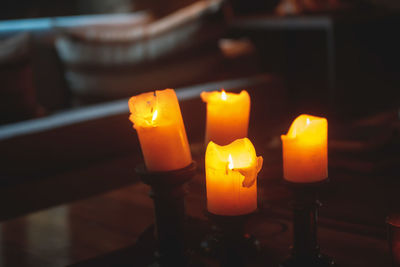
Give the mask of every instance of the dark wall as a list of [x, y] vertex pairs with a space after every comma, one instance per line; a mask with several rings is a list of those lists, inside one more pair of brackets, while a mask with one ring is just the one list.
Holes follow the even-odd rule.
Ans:
[[56, 1], [50, 0], [5, 0], [1, 2], [0, 15], [0, 20], [27, 18], [43, 17], [64, 16], [88, 14], [117, 13], [122, 13], [143, 10], [150, 10], [157, 16], [163, 16], [175, 10], [197, 1], [195, 0], [127, 0], [60, 0]]
[[42, 0], [4, 0], [1, 5], [0, 12], [0, 20], [14, 19], [23, 18], [46, 17], [53, 16], [61, 16], [72, 15], [76, 14], [76, 9], [78, 0], [58, 0], [60, 1]]

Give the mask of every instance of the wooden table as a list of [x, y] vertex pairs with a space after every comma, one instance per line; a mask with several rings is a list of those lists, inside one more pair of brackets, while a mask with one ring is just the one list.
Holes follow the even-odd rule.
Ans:
[[[63, 266], [71, 264], [78, 266], [143, 266], [136, 264], [151, 261], [151, 253], [139, 254], [140, 249], [135, 247], [135, 243], [140, 234], [153, 222], [152, 202], [147, 194], [148, 188], [140, 182], [135, 184], [87, 199], [37, 212], [8, 221], [2, 223], [0, 236], [1, 266]], [[367, 233], [361, 234], [333, 228], [323, 225], [319, 228], [319, 239], [323, 252], [334, 257], [341, 266], [390, 266], [387, 244], [384, 239], [372, 236]], [[286, 257], [291, 243], [291, 222], [284, 216], [279, 216], [267, 208], [257, 220], [251, 221], [249, 228], [253, 234], [259, 238], [264, 252], [263, 258], [264, 262], [254, 266], [274, 266]], [[198, 194], [200, 181], [195, 181], [190, 185], [192, 190], [187, 199], [187, 207], [188, 215], [204, 220], [204, 194]], [[215, 259], [208, 259], [208, 265], [217, 266]], [[200, 175], [195, 179], [203, 179]]]

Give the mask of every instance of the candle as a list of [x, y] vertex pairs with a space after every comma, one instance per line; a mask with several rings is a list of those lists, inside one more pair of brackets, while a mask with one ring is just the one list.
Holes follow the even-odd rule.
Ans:
[[177, 97], [173, 89], [166, 89], [141, 94], [130, 98], [129, 103], [129, 107], [131, 114], [130, 119], [133, 123], [138, 135], [146, 167], [151, 171], [167, 171], [179, 169], [188, 166], [192, 161], [191, 155], [181, 113]]
[[210, 92], [202, 92], [201, 95], [202, 100], [207, 103], [206, 135], [206, 145], [210, 140], [220, 145], [226, 145], [237, 139], [247, 137], [250, 108], [250, 97], [247, 91], [243, 91], [239, 94], [231, 93], [227, 93], [223, 90], [220, 92], [216, 91]]
[[261, 170], [263, 159], [261, 156], [257, 157], [254, 146], [249, 139], [245, 138], [237, 140], [226, 146], [220, 146], [211, 141], [207, 146], [205, 159], [206, 169], [207, 208], [210, 213], [221, 215], [241, 215], [250, 213], [257, 209], [257, 173]]
[[289, 181], [301, 183], [316, 182], [326, 179], [328, 174], [327, 167], [327, 120], [324, 118], [307, 115], [301, 115], [295, 119], [286, 135], [281, 135], [283, 152], [283, 164], [284, 178]]

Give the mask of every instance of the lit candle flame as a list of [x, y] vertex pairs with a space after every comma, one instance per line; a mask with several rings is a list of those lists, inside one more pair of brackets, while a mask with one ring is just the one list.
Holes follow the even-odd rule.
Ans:
[[310, 119], [308, 117], [306, 120], [306, 124], [309, 125], [310, 123]]
[[227, 99], [227, 98], [226, 94], [224, 90], [222, 90], [221, 97], [222, 100], [226, 101]]
[[234, 167], [233, 162], [231, 154], [229, 154], [229, 158], [228, 160], [229, 162], [228, 167], [231, 171]]
[[158, 112], [159, 111], [155, 110], [152, 117], [152, 119], [153, 123], [156, 118], [157, 118]]

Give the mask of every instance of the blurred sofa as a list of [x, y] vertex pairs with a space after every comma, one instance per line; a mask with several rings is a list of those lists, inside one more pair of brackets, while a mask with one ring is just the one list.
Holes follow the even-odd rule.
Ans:
[[[129, 14], [97, 15], [5, 21], [0, 22], [0, 81], [3, 87], [0, 91], [1, 124], [42, 116], [66, 108], [100, 102], [132, 95], [141, 91], [164, 87], [176, 87], [204, 81], [209, 74], [221, 67], [221, 54], [218, 48], [218, 40], [224, 28], [223, 15], [221, 11], [223, 0], [204, 0], [195, 3], [157, 20], [148, 12], [141, 12]], [[7, 49], [1, 47], [14, 47]]]

